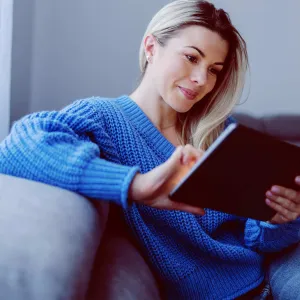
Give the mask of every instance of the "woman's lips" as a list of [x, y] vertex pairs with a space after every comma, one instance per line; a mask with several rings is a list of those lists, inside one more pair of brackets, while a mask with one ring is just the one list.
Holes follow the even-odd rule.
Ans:
[[194, 100], [198, 94], [198, 93], [195, 92], [189, 89], [184, 88], [179, 86], [179, 88], [186, 98], [190, 100]]

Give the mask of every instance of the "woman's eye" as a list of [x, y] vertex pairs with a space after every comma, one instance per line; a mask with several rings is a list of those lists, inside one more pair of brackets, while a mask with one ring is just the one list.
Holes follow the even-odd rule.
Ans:
[[197, 63], [197, 58], [195, 56], [187, 55], [186, 56], [186, 57], [189, 61], [193, 63]]
[[211, 69], [210, 72], [214, 75], [218, 75], [220, 72], [220, 70], [215, 69]]

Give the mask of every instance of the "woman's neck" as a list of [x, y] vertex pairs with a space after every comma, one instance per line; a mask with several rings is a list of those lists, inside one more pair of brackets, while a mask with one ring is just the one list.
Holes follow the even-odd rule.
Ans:
[[161, 132], [172, 128], [176, 129], [177, 116], [177, 112], [171, 108], [153, 88], [153, 85], [146, 84], [145, 77], [142, 82], [134, 92], [130, 96], [131, 99], [139, 105], [139, 106], [144, 112], [152, 122]]

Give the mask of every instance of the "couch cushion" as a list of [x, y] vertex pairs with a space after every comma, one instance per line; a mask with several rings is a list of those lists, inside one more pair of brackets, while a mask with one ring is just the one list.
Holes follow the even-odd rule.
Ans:
[[130, 239], [120, 227], [118, 229], [106, 231], [106, 233], [101, 244], [95, 265], [89, 292], [88, 299], [100, 299], [113, 300], [117, 299], [128, 300], [134, 300], [138, 299], [149, 300], [160, 300], [160, 292], [156, 281], [152, 272], [139, 251], [133, 244]]
[[256, 117], [251, 115], [236, 113], [234, 116], [238, 122], [244, 125], [255, 129], [271, 135], [278, 138], [286, 141], [300, 146], [300, 116], [296, 115], [268, 115], [261, 117]]

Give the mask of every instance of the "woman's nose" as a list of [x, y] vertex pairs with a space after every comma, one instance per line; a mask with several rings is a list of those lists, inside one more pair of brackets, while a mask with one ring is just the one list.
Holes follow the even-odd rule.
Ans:
[[198, 69], [193, 72], [191, 80], [196, 83], [196, 84], [200, 86], [204, 86], [207, 82], [208, 78], [208, 73], [206, 69], [204, 68], [200, 68], [202, 69]]

